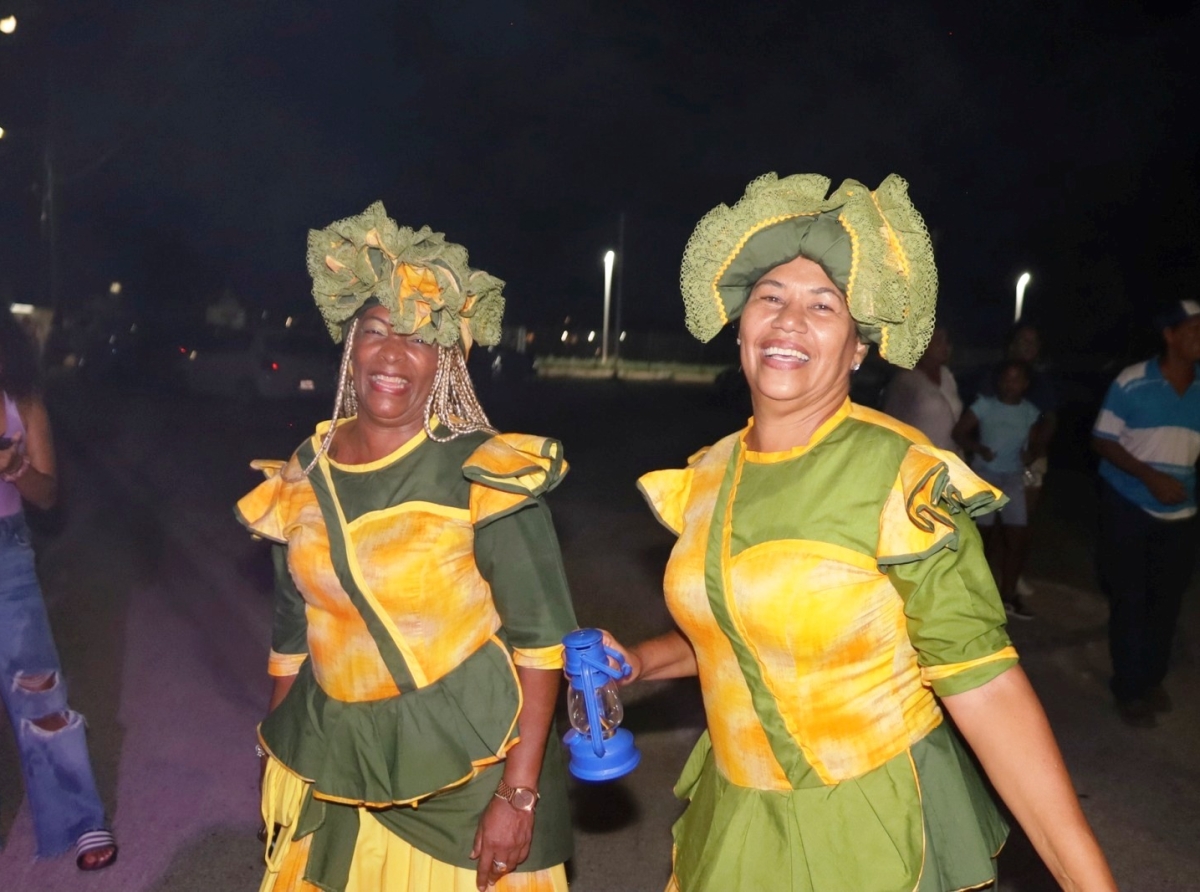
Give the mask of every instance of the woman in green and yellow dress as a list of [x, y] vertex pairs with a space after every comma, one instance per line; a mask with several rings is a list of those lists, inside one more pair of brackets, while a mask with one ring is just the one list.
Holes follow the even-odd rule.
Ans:
[[238, 516], [253, 533], [275, 543], [276, 603], [269, 671], [275, 682], [269, 713], [260, 726], [267, 870], [261, 891], [467, 892], [492, 886], [505, 892], [564, 892], [571, 839], [561, 753], [550, 742], [561, 669], [561, 637], [576, 626], [554, 530], [543, 499], [568, 469], [556, 440], [494, 432], [475, 398], [463, 359], [471, 344], [499, 341], [503, 282], [468, 266], [466, 250], [434, 232], [399, 227], [378, 203], [362, 214], [310, 233], [308, 259], [314, 296], [335, 341], [346, 342], [334, 414], [287, 462], [256, 462], [268, 479], [237, 503]]
[[660, 521], [678, 537], [665, 572], [665, 599], [679, 629], [625, 650], [636, 680], [699, 675], [708, 724], [675, 789], [690, 804], [676, 826], [671, 890], [694, 892], [757, 889], [793, 892], [937, 892], [990, 887], [1007, 828], [945, 716], [946, 709], [1053, 874], [1066, 889], [1115, 889], [1103, 855], [1082, 814], [1043, 711], [1018, 663], [972, 517], [999, 508], [1005, 497], [916, 430], [849, 400], [850, 379], [874, 342], [885, 360], [909, 368], [922, 354], [934, 325], [936, 275], [929, 237], [901, 179], [891, 175], [874, 191], [850, 180], [830, 196], [827, 178], [803, 174], [779, 180], [772, 173], [751, 183], [740, 203], [715, 208], [700, 222], [686, 249], [681, 278], [690, 330], [704, 341], [737, 318], [741, 363], [753, 400], [749, 426], [692, 456], [686, 468], [648, 473], [639, 484]]

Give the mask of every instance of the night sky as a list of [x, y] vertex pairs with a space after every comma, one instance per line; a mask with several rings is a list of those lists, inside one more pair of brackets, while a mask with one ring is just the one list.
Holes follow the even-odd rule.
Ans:
[[1016, 275], [1029, 268], [1028, 313], [1061, 349], [1111, 348], [1142, 315], [1139, 308], [1172, 296], [1194, 296], [1200, 266], [1196, 96], [1197, 12], [1192, 4], [1092, 2], [918, 3], [717, 3], [433, 2], [129, 2], [0, 0], [0, 12], [20, 15], [18, 32], [0, 42], [0, 208], [0, 297], [45, 299], [46, 253], [38, 222], [43, 150], [50, 144], [57, 179], [63, 304], [122, 280], [143, 312], [159, 321], [181, 318], [225, 287], [252, 304], [301, 308], [308, 301], [304, 234], [381, 199], [402, 225], [429, 225], [470, 248], [472, 263], [508, 280], [509, 321], [553, 325], [569, 314], [594, 324], [600, 317], [603, 250], [616, 246], [618, 214], [626, 213], [625, 325], [630, 328], [681, 329], [678, 263], [691, 227], [712, 205], [735, 201], [754, 175], [813, 172], [875, 184], [891, 171], [903, 175], [934, 234], [942, 280], [940, 312], [964, 341], [985, 341], [1008, 325]]

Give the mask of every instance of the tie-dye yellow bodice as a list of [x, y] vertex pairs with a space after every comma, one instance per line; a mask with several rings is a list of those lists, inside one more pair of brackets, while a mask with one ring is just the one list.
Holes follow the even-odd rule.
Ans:
[[[913, 745], [943, 721], [931, 684], [982, 664], [1016, 658], [1003, 632], [1003, 613], [985, 597], [974, 608], [976, 619], [961, 615], [972, 596], [945, 592], [952, 623], [975, 622], [980, 629], [978, 641], [938, 647], [933, 630], [942, 617], [908, 615], [926, 609], [928, 593], [906, 598], [897, 587], [906, 585], [892, 570], [959, 548], [962, 528], [977, 538], [965, 510], [977, 510], [1000, 496], [951, 455], [936, 450], [909, 428], [848, 402], [803, 448], [776, 455], [746, 450], [743, 430], [695, 457], [687, 469], [653, 472], [639, 482], [663, 523], [679, 535], [666, 570], [665, 589], [669, 610], [696, 650], [715, 765], [734, 784], [762, 789], [787, 789], [833, 783], [866, 774]], [[913, 635], [913, 623], [926, 626]], [[940, 576], [929, 585], [946, 585]]]

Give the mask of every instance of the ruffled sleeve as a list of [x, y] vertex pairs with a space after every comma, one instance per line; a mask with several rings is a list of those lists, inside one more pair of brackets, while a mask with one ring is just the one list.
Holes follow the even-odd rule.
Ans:
[[564, 457], [561, 443], [553, 439], [523, 434], [498, 434], [479, 446], [463, 463], [463, 474], [472, 483], [469, 506], [472, 521], [478, 528], [518, 509], [555, 488], [570, 469]]
[[239, 521], [257, 536], [282, 544], [286, 542], [284, 531], [285, 522], [282, 507], [288, 482], [285, 478], [292, 476], [284, 473], [289, 463], [277, 460], [256, 460], [251, 462], [251, 468], [262, 472], [267, 479], [236, 503], [235, 513]]
[[999, 509], [1008, 499], [972, 472], [955, 455], [929, 446], [913, 445], [906, 454], [881, 518], [877, 561], [903, 599], [908, 633], [918, 656], [923, 682], [941, 697], [980, 687], [1016, 663], [1018, 658], [1005, 627], [1006, 618], [973, 517]]
[[478, 447], [463, 465], [463, 474], [471, 481], [470, 516], [475, 527], [474, 552], [477, 566], [491, 588], [493, 599], [516, 665], [527, 668], [560, 669], [562, 665], [562, 637], [577, 626], [554, 525], [542, 496], [557, 486], [568, 469], [561, 445], [557, 440], [521, 434], [500, 434]]
[[998, 510], [1009, 500], [1004, 494], [978, 476], [955, 454], [926, 445], [913, 445], [907, 452], [884, 506], [880, 520], [880, 532], [876, 554], [880, 568], [921, 560], [943, 549], [957, 549], [959, 536], [956, 515], [963, 514], [973, 518]]
[[682, 532], [684, 521], [684, 513], [690, 497], [695, 465], [710, 450], [706, 447], [691, 456], [688, 461], [688, 467], [681, 469], [669, 469], [650, 472], [640, 477], [637, 482], [638, 487], [659, 522], [677, 536]]

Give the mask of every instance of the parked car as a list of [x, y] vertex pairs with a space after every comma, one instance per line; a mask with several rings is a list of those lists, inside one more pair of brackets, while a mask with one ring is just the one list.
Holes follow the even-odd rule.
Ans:
[[177, 347], [175, 362], [178, 378], [190, 393], [250, 399], [329, 396], [335, 388], [338, 370], [338, 351], [328, 338], [317, 332], [300, 332], [285, 330], [227, 331], [211, 330], [187, 339]]

